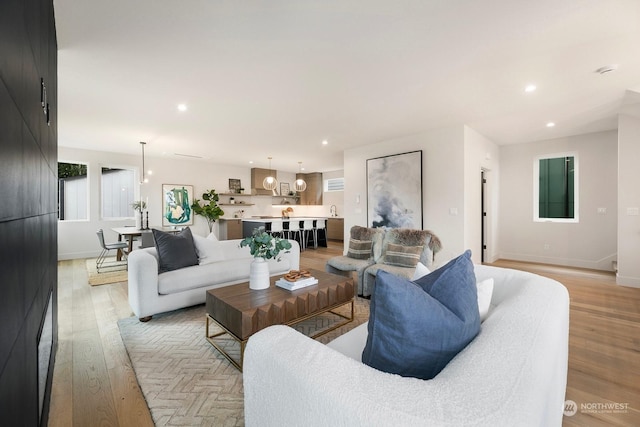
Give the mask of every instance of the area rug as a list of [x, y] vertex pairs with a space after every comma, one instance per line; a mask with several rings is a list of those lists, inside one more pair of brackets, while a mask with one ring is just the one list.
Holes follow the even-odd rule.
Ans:
[[101, 269], [100, 273], [97, 272], [96, 265], [96, 258], [86, 259], [86, 266], [88, 274], [88, 283], [93, 286], [127, 281], [127, 267], [126, 260], [118, 262], [116, 261], [115, 257], [105, 259], [105, 265], [110, 265], [110, 267]]
[[[143, 323], [134, 317], [118, 320], [120, 333], [130, 358], [138, 381], [156, 426], [176, 425], [191, 426], [244, 426], [242, 374], [225, 359], [205, 338], [205, 304], [154, 316], [151, 321]], [[317, 339], [326, 343], [367, 320], [369, 313], [369, 300], [357, 298], [355, 306], [355, 320]], [[331, 324], [340, 318], [329, 313], [301, 323], [295, 328], [307, 334]], [[230, 339], [222, 345], [236, 358], [239, 353], [239, 345]]]

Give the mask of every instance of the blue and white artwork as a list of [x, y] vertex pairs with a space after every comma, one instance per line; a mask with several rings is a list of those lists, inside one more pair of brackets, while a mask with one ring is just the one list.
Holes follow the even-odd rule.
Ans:
[[368, 227], [374, 227], [405, 228], [422, 229], [423, 222], [422, 217], [422, 150], [370, 159], [367, 160], [367, 177]]

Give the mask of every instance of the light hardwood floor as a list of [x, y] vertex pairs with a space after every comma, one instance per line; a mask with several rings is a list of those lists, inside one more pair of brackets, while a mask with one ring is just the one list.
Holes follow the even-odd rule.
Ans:
[[[49, 426], [153, 426], [151, 416], [139, 388], [116, 324], [116, 320], [133, 315], [127, 303], [126, 284], [122, 283], [91, 287], [88, 283], [84, 259], [59, 262], [58, 304], [59, 322], [59, 342], [54, 375], [49, 422]], [[578, 412], [573, 417], [564, 417], [564, 426], [640, 426], [640, 290], [616, 286], [614, 275], [607, 273], [517, 262], [499, 261], [492, 265], [530, 271], [553, 278], [563, 283], [569, 290], [571, 301], [569, 368], [567, 397], [578, 404]], [[329, 248], [309, 249], [301, 254], [301, 265], [306, 268], [323, 269], [328, 258], [342, 253], [342, 243], [330, 242]], [[625, 413], [610, 413], [597, 407], [608, 403], [629, 404]], [[593, 413], [579, 409], [581, 404], [588, 404]]]

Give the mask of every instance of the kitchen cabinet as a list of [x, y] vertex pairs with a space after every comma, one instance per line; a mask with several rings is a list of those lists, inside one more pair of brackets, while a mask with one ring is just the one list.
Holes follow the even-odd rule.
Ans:
[[327, 218], [327, 238], [331, 240], [335, 240], [344, 241], [344, 218]]
[[219, 221], [219, 240], [228, 240], [241, 239], [243, 234], [242, 229], [242, 219], [238, 218], [237, 219], [233, 218], [227, 219], [221, 218]]
[[323, 182], [322, 173], [318, 172], [313, 173], [300, 173], [296, 174], [296, 179], [300, 178], [304, 179], [307, 185], [306, 190], [300, 193], [300, 205], [323, 205]]

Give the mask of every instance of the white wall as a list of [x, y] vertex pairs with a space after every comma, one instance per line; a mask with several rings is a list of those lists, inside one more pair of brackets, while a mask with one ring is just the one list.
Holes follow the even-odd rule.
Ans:
[[[110, 242], [117, 240], [117, 234], [110, 228], [134, 224], [134, 219], [116, 220], [111, 221], [103, 220], [100, 215], [100, 169], [104, 166], [135, 169], [138, 174], [141, 163], [140, 156], [59, 147], [58, 157], [60, 162], [75, 162], [88, 164], [89, 186], [89, 219], [85, 221], [59, 221], [58, 230], [58, 259], [68, 259], [94, 257], [101, 252], [95, 232], [101, 228], [105, 231], [105, 241]], [[185, 184], [194, 186], [194, 198], [202, 199], [202, 192], [213, 188], [219, 193], [228, 191], [228, 178], [240, 179], [245, 191], [249, 192], [251, 169], [247, 168], [209, 163], [204, 161], [169, 158], [158, 158], [146, 156], [145, 166], [154, 172], [149, 177], [149, 182], [138, 187], [135, 200], [148, 200], [149, 222], [151, 226], [159, 226], [162, 222], [162, 184]], [[231, 218], [238, 210], [244, 210], [245, 217], [256, 215], [280, 215], [282, 206], [271, 206], [274, 201], [270, 196], [253, 196], [245, 200], [254, 206], [222, 206], [226, 217]], [[322, 206], [293, 206], [296, 215], [305, 216], [328, 216], [329, 205]], [[204, 236], [208, 234], [206, 220], [200, 216], [194, 216], [193, 232]], [[277, 178], [281, 181], [293, 183], [296, 174], [278, 171]], [[214, 233], [218, 234], [217, 222], [214, 226]], [[221, 196], [221, 201], [226, 200], [227, 196]]]
[[[344, 200], [345, 234], [345, 252], [348, 247], [348, 239], [350, 228], [354, 225], [367, 226], [367, 198], [366, 165], [367, 159], [419, 150], [423, 150], [423, 228], [433, 231], [442, 241], [443, 248], [436, 258], [436, 263], [441, 264], [465, 251], [464, 224], [464, 126], [456, 126], [431, 131], [406, 137], [385, 141], [347, 150], [344, 154], [344, 165], [345, 185]], [[458, 215], [451, 215], [450, 209], [457, 209]]]
[[[323, 206], [330, 208], [331, 205], [335, 205], [338, 217], [343, 217], [344, 211], [344, 191], [336, 191], [332, 192], [323, 192]], [[339, 171], [325, 172], [323, 174], [323, 180], [329, 179], [340, 178], [344, 178], [344, 170], [337, 170]], [[326, 212], [321, 215], [329, 215], [329, 210]]]
[[[482, 169], [489, 171], [490, 183], [496, 178], [496, 182], [487, 188], [492, 205], [488, 207], [491, 220], [488, 230], [488, 247], [494, 260], [498, 252], [497, 221], [499, 154], [499, 147], [466, 125], [438, 129], [415, 135], [381, 142], [345, 151], [344, 160], [345, 182], [345, 237], [353, 225], [367, 226], [366, 159], [418, 150], [423, 150], [423, 228], [433, 231], [442, 241], [443, 248], [436, 258], [436, 265], [442, 264], [468, 249], [472, 250], [474, 262], [479, 263], [481, 259], [481, 197], [480, 174]], [[348, 237], [343, 250], [348, 249]]]
[[640, 118], [626, 115], [619, 115], [618, 151], [618, 226], [617, 230], [618, 244], [618, 264], [617, 283], [626, 286], [640, 287], [640, 263], [638, 259], [640, 252], [640, 217], [632, 211], [640, 209], [640, 192], [638, 188], [640, 181], [640, 168], [638, 162], [640, 158]]
[[[617, 226], [618, 208], [616, 190], [618, 184], [617, 175], [617, 131], [608, 131], [524, 144], [500, 146], [500, 209], [499, 236], [500, 258], [562, 265], [603, 270], [612, 270], [612, 261], [616, 260], [617, 242]], [[536, 156], [570, 151], [577, 153], [579, 164], [579, 223], [533, 222], [533, 163]], [[598, 214], [598, 208], [606, 208], [606, 214]]]

